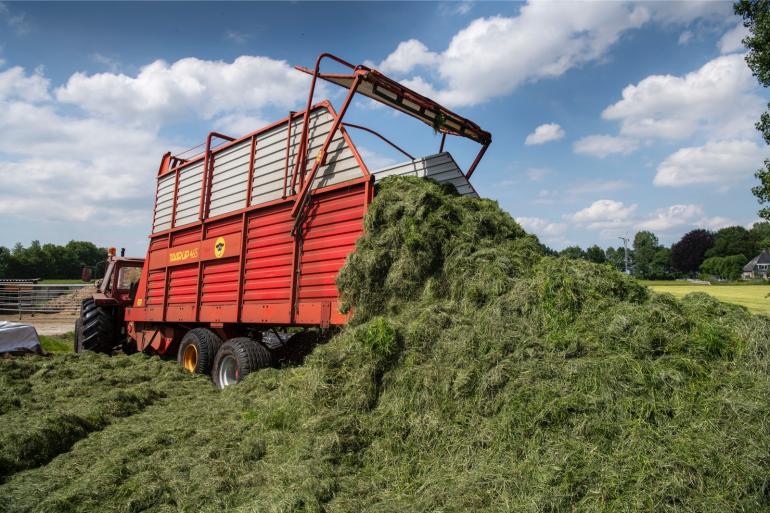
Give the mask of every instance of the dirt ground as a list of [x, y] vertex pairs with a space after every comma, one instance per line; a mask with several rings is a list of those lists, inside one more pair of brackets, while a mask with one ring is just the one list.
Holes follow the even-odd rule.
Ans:
[[39, 335], [54, 335], [63, 334], [74, 330], [75, 316], [64, 316], [60, 314], [49, 315], [43, 314], [35, 314], [33, 315], [23, 315], [20, 320], [19, 315], [0, 315], [0, 321], [4, 321], [19, 322], [33, 325], [36, 329]]

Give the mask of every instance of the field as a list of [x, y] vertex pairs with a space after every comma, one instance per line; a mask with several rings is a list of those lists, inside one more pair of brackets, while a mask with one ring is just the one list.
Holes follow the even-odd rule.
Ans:
[[[206, 376], [185, 374], [175, 362], [141, 354], [108, 356], [91, 353], [0, 359], [0, 513], [175, 513], [350, 513], [423, 512], [610, 513], [620, 512], [709, 513], [770, 511], [770, 371], [770, 319], [699, 293], [680, 298], [656, 293], [609, 266], [542, 255], [540, 244], [492, 201], [461, 197], [428, 181], [396, 177], [384, 179], [367, 214], [364, 234], [336, 281], [346, 306], [354, 309], [354, 321], [297, 365], [281, 364], [249, 374], [241, 384], [219, 391]], [[44, 341], [48, 348], [65, 350], [70, 337]]]
[[679, 298], [694, 292], [704, 292], [722, 301], [743, 306], [755, 313], [770, 315], [770, 285], [698, 285], [687, 282], [676, 282], [656, 281], [654, 282], [641, 282], [658, 292], [669, 293]]

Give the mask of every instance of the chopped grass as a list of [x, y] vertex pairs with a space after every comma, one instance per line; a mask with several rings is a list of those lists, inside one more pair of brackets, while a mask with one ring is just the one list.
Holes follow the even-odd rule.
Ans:
[[624, 511], [709, 512], [770, 510], [770, 352], [770, 320], [701, 293], [680, 300], [653, 292], [607, 266], [542, 256], [536, 242], [493, 202], [460, 197], [432, 182], [392, 177], [384, 181], [367, 216], [365, 234], [337, 280], [347, 305], [356, 312], [352, 323], [329, 342], [316, 348], [301, 367], [263, 370], [220, 393], [204, 377], [184, 375], [175, 364], [144, 356], [67, 355], [0, 360], [1, 449], [5, 481], [0, 487], [0, 510], [60, 512], [351, 512], [498, 511], [525, 512], [607, 512]]

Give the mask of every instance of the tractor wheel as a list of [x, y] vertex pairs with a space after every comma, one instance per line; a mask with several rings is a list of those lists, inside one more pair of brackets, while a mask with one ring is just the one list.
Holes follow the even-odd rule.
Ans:
[[88, 298], [82, 301], [81, 307], [80, 322], [76, 324], [77, 331], [75, 335], [76, 352], [90, 351], [111, 354], [115, 344], [115, 325], [114, 320], [111, 314], [107, 309], [97, 306], [92, 298]]
[[228, 340], [221, 348], [217, 355], [212, 375], [214, 382], [220, 389], [238, 383], [250, 373], [263, 368], [271, 367], [273, 363], [272, 355], [268, 349], [259, 343], [248, 337], [239, 337]]
[[211, 371], [215, 357], [222, 343], [221, 339], [210, 330], [203, 328], [194, 328], [186, 333], [181, 342], [179, 347], [177, 359], [179, 364], [188, 372], [208, 375]]

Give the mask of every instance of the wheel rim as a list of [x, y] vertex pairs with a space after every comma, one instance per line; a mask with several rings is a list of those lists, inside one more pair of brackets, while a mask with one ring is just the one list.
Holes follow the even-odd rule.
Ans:
[[193, 373], [196, 371], [198, 360], [198, 348], [193, 344], [189, 344], [185, 349], [183, 353], [183, 366], [186, 371]]
[[221, 388], [238, 383], [239, 375], [237, 361], [232, 355], [225, 355], [220, 362], [218, 373], [218, 380]]

